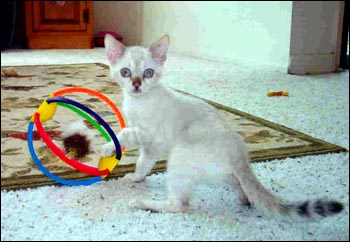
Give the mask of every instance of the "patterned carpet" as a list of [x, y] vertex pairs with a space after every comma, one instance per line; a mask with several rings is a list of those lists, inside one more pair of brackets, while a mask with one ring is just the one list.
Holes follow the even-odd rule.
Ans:
[[[66, 87], [86, 87], [99, 91], [112, 99], [119, 108], [122, 102], [122, 90], [115, 82], [110, 81], [108, 67], [102, 64], [75, 64], [71, 65], [23, 66], [15, 67], [16, 73], [5, 72], [12, 67], [2, 67], [1, 88], [1, 189], [17, 189], [42, 186], [54, 183], [37, 169], [28, 151], [26, 138], [28, 122], [38, 107], [51, 93]], [[218, 109], [224, 119], [245, 138], [252, 158], [252, 162], [262, 161], [307, 155], [346, 151], [344, 148], [306, 135], [288, 128], [222, 105], [207, 101]], [[34, 130], [34, 146], [39, 159], [48, 170], [63, 178], [75, 180], [87, 179], [89, 176], [74, 170], [65, 164], [48, 149]], [[64, 95], [87, 106], [99, 114], [108, 123], [116, 134], [119, 130], [119, 124], [112, 111], [107, 105], [95, 97], [80, 93]], [[58, 146], [62, 147], [60, 136], [63, 125], [70, 121], [77, 119], [77, 114], [67, 109], [59, 107], [53, 118], [49, 121], [44, 123], [44, 128], [50, 135], [52, 139]], [[137, 148], [127, 147], [125, 154], [118, 165], [106, 179], [118, 177], [134, 170], [134, 163], [138, 154]], [[97, 166], [101, 147], [106, 142], [97, 131], [94, 141], [94, 151], [81, 161], [92, 166]], [[166, 167], [164, 157], [160, 157], [152, 172], [164, 171]], [[94, 131], [94, 127], [89, 127]]]

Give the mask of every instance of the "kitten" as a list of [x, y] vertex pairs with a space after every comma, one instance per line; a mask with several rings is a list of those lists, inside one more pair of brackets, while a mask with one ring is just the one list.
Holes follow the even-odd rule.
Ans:
[[[262, 186], [250, 168], [250, 160], [246, 146], [242, 137], [231, 129], [222, 119], [216, 109], [201, 100], [180, 94], [164, 86], [161, 81], [163, 66], [166, 60], [168, 48], [170, 43], [168, 34], [147, 48], [137, 46], [131, 47], [126, 47], [108, 34], [105, 38], [105, 45], [107, 57], [110, 67], [111, 78], [117, 81], [122, 86], [124, 95], [123, 110], [128, 126], [117, 135], [122, 146], [137, 146], [140, 150], [140, 155], [137, 161], [135, 173], [127, 174], [126, 178], [136, 182], [142, 182], [151, 170], [157, 158], [164, 155], [167, 159], [168, 198], [164, 201], [148, 200], [138, 200], [130, 202], [130, 207], [160, 212], [164, 211], [173, 212], [184, 211], [188, 209], [191, 190], [200, 180], [210, 177], [222, 177], [230, 180], [236, 192], [241, 203], [246, 205], [253, 204], [261, 207], [269, 212], [281, 214], [297, 214], [302, 217], [325, 216], [336, 214], [343, 210], [343, 206], [340, 202], [323, 199], [292, 204], [284, 202]], [[115, 152], [113, 143], [107, 143], [102, 148], [102, 156], [112, 156]]]

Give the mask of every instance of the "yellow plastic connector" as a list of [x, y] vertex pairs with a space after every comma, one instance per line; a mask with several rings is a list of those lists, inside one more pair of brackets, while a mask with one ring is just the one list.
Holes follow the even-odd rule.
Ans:
[[[101, 157], [101, 158], [98, 165], [98, 170], [102, 171], [103, 170], [107, 169], [111, 172], [119, 162], [119, 160], [114, 156], [111, 156], [107, 157]], [[102, 176], [101, 175], [102, 179], [103, 179], [108, 176], [106, 175]]]
[[[49, 104], [46, 100], [44, 100], [37, 110], [36, 112], [40, 114], [40, 122], [44, 122], [50, 120], [53, 116], [55, 113], [57, 109], [57, 103], [55, 102]], [[34, 122], [34, 114], [31, 119], [32, 122]]]

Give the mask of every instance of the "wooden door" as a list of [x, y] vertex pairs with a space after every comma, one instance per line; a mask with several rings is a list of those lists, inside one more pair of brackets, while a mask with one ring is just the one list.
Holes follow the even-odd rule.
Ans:
[[65, 2], [63, 6], [57, 5], [55, 1], [42, 1], [35, 4], [33, 4], [33, 27], [34, 31], [86, 31], [87, 27], [87, 23], [88, 19], [84, 18], [84, 11], [88, 11], [87, 8], [87, 3], [84, 1], [69, 1]]
[[31, 48], [92, 48], [93, 38], [93, 18], [92, 14], [93, 10], [92, 5], [92, 1], [27, 1], [26, 4], [27, 15], [26, 19], [27, 23], [28, 47]]

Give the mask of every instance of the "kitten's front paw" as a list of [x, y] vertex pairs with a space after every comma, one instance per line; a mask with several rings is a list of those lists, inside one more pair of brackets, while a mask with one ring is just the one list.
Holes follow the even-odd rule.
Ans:
[[142, 201], [140, 200], [139, 200], [134, 199], [129, 202], [129, 207], [135, 209], [145, 209], [145, 207]]
[[123, 178], [130, 181], [137, 183], [139, 183], [145, 181], [145, 177], [143, 176], [138, 175], [135, 173], [129, 173], [127, 174], [123, 177]]
[[103, 157], [110, 156], [114, 155], [116, 150], [115, 151], [115, 146], [113, 142], [110, 142], [108, 143], [104, 145], [103, 144], [102, 150], [101, 152]]

